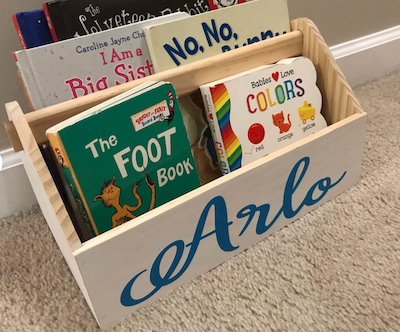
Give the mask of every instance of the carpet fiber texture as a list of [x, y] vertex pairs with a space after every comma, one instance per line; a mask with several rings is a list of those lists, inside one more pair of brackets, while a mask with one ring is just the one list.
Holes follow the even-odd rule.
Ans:
[[[363, 108], [368, 114], [368, 128], [360, 183], [312, 212], [202, 276], [172, 292], [152, 305], [133, 314], [109, 331], [305, 331], [400, 331], [400, 73], [393, 73], [376, 81], [357, 87], [355, 92]], [[31, 210], [0, 220], [0, 331], [50, 331], [100, 331], [49, 230], [39, 208], [35, 206]]]

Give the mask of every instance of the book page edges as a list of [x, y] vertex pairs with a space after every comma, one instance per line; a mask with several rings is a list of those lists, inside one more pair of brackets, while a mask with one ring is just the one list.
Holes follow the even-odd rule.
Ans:
[[155, 25], [153, 25], [149, 26], [143, 27], [143, 32], [144, 32], [147, 45], [151, 61], [153, 65], [154, 72], [157, 73], [159, 72], [159, 67], [157, 62], [157, 58], [155, 53], [154, 48], [151, 37], [151, 28]]

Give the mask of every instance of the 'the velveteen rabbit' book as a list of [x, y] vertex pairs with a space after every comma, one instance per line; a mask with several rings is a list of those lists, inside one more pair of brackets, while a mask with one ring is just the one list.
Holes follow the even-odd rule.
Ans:
[[322, 96], [316, 84], [317, 79], [315, 67], [307, 57], [298, 57], [282, 60], [273, 65], [259, 67], [252, 70], [207, 84], [200, 87], [205, 105], [221, 168], [225, 175], [239, 168], [326, 127], [327, 123], [321, 114]]
[[198, 175], [173, 85], [171, 83], [151, 81], [79, 114], [50, 128], [46, 132], [53, 150], [63, 168], [65, 175], [78, 194], [77, 198], [88, 227], [97, 235], [128, 221], [200, 186]]
[[157, 17], [166, 15], [177, 12], [185, 12], [191, 15], [196, 15], [210, 10], [207, 0], [118, 0], [56, 0], [43, 3], [43, 8], [55, 42], [75, 37], [92, 34], [130, 24], [145, 21]]

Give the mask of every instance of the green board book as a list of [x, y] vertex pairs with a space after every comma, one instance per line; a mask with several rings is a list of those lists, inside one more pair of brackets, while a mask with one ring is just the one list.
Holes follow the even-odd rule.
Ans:
[[54, 152], [63, 168], [66, 177], [79, 195], [75, 195], [87, 226], [93, 235], [98, 235], [188, 192], [200, 186], [199, 179], [173, 84], [165, 82], [147, 82], [48, 129], [46, 133]]

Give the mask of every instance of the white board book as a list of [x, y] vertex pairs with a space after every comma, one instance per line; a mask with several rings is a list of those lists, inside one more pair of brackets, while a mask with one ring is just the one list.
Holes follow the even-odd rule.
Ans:
[[290, 24], [286, 0], [254, 0], [249, 2], [184, 18], [171, 22], [147, 25], [144, 29], [155, 71], [158, 72], [186, 64], [269, 38], [284, 34], [290, 31]]
[[39, 47], [15, 52], [14, 56], [33, 107], [36, 110], [98, 91], [117, 85], [154, 74], [154, 70], [143, 31], [145, 25], [172, 21], [190, 16], [185, 12], [171, 14], [89, 35], [78, 37]]
[[236, 75], [204, 85], [200, 87], [206, 109], [218, 157], [223, 174], [227, 174], [237, 169], [326, 127], [327, 123], [321, 114], [322, 96], [316, 84], [317, 78], [315, 67], [307, 57], [297, 57], [282, 60], [273, 65], [264, 66]]

